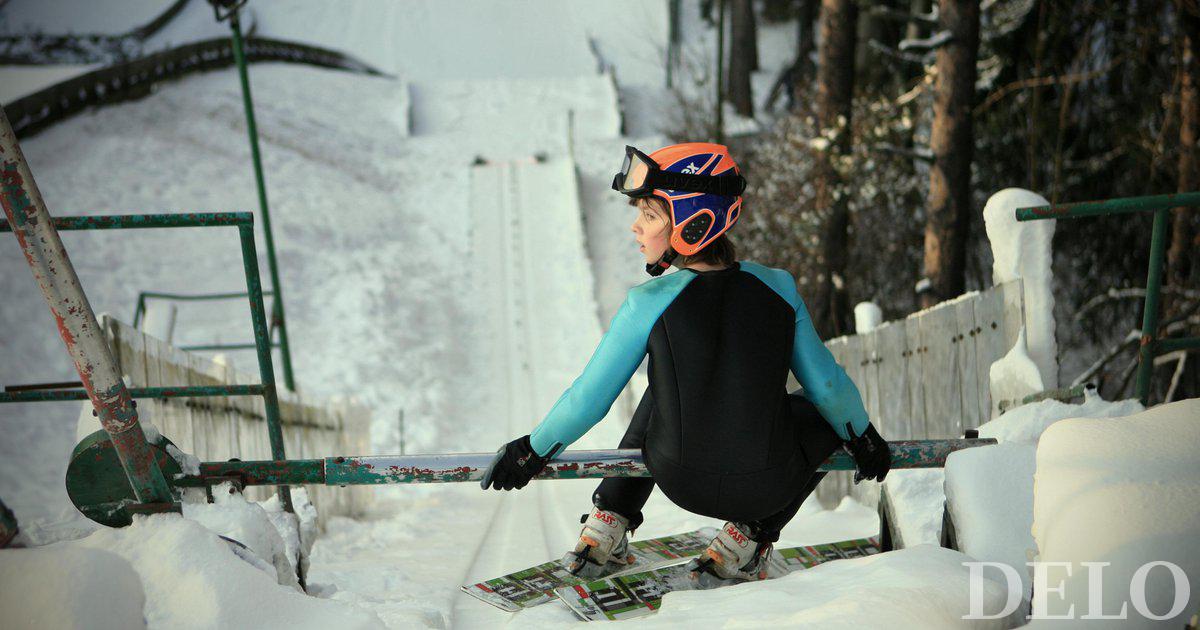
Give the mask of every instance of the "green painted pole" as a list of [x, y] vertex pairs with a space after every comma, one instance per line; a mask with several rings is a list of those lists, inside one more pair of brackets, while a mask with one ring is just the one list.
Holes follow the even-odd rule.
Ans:
[[[281, 426], [280, 407], [271, 354], [270, 339], [263, 300], [261, 281], [252, 225], [239, 227], [239, 233], [253, 325], [257, 347], [258, 361], [263, 389], [264, 404], [272, 455], [275, 460], [286, 460], [286, 455]], [[287, 485], [278, 485], [277, 490], [286, 511], [293, 512], [290, 490]]]
[[719, 13], [717, 25], [717, 31], [716, 74], [715, 78], [716, 90], [715, 125], [715, 143], [724, 144], [723, 106], [724, 100], [724, 53], [726, 0], [717, 0], [716, 7]]
[[1161, 292], [1161, 280], [1166, 242], [1169, 211], [1165, 208], [1155, 211], [1152, 235], [1149, 265], [1146, 288], [1146, 298], [1144, 307], [1142, 333], [1139, 350], [1139, 362], [1136, 379], [1136, 395], [1143, 405], [1147, 406], [1153, 369], [1153, 363], [1156, 353], [1156, 340]]
[[1114, 199], [1057, 204], [1046, 206], [1019, 208], [1014, 212], [1018, 221], [1028, 221], [1044, 219], [1073, 218], [1166, 210], [1176, 207], [1200, 206], [1200, 191]]
[[[261, 385], [213, 385], [209, 386], [153, 387], [127, 389], [132, 399], [156, 399], [194, 397], [232, 396], [263, 395], [265, 388]], [[89, 397], [86, 389], [43, 389], [41, 390], [19, 391], [0, 393], [0, 403], [87, 400]]]
[[230, 15], [230, 22], [234, 55], [239, 74], [242, 90], [250, 144], [266, 246], [269, 271], [274, 294], [272, 310], [272, 321], [279, 330], [282, 367], [285, 385], [289, 391], [296, 391], [291, 361], [283, 302], [283, 296], [273, 239], [264, 174], [262, 166], [256, 124], [238, 11], [234, 9]]
[[[253, 221], [253, 214], [243, 212], [228, 212], [226, 213], [192, 213], [68, 216], [52, 217], [51, 222], [57, 231], [127, 229], [174, 228], [228, 226], [252, 225]], [[12, 231], [7, 221], [0, 221], [0, 232]]]

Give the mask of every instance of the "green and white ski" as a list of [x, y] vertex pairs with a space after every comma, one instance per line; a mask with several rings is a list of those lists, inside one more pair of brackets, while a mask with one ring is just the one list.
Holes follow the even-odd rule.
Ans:
[[[480, 600], [506, 611], [514, 612], [555, 600], [553, 589], [572, 586], [597, 578], [585, 578], [574, 575], [565, 569], [558, 559], [487, 581], [460, 587], [462, 591]], [[716, 528], [706, 527], [692, 532], [630, 542], [629, 549], [635, 560], [633, 564], [609, 577], [647, 571], [668, 565], [680, 563], [700, 554], [717, 534]]]
[[[691, 576], [688, 564], [676, 564], [648, 571], [629, 572], [583, 583], [556, 588], [553, 593], [582, 619], [588, 621], [629, 619], [654, 614], [661, 606], [663, 597], [669, 592], [699, 588], [696, 582]], [[878, 538], [873, 537], [816, 545], [778, 549], [774, 551], [768, 566], [768, 579], [779, 577], [797, 570], [808, 568], [832, 560], [870, 555], [880, 551]]]

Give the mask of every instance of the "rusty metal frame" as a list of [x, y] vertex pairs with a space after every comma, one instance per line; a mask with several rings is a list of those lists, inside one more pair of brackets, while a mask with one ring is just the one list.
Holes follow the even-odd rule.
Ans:
[[[65, 257], [65, 252], [58, 237], [58, 230], [131, 229], [204, 227], [236, 227], [239, 234], [258, 359], [262, 384], [195, 387], [171, 387], [127, 389], [117, 376], [127, 407], [133, 409], [132, 397], [163, 398], [197, 396], [259, 395], [263, 397], [272, 455], [277, 461], [286, 459], [280, 419], [280, 408], [271, 353], [271, 346], [253, 231], [254, 217], [249, 213], [192, 213], [57, 217], [41, 221], [43, 228], [53, 234], [59, 252]], [[0, 403], [60, 400], [77, 400], [90, 393], [87, 376], [80, 371], [86, 390], [71, 389], [12, 392], [0, 394]], [[112, 372], [116, 374], [115, 364], [89, 306], [86, 310], [92, 319], [91, 327], [112, 364]], [[292, 511], [290, 489], [282, 484], [277, 490], [287, 511]], [[0, 223], [0, 233], [11, 230], [13, 225], [20, 225], [10, 217], [11, 223]], [[7, 161], [5, 162], [5, 207], [8, 211]], [[139, 500], [145, 503], [169, 503], [169, 499], [147, 501], [139, 494]], [[168, 489], [164, 480], [163, 489]], [[150, 463], [157, 467], [150, 457]]]
[[1165, 255], [1168, 214], [1175, 207], [1200, 207], [1200, 191], [1169, 194], [1039, 206], [1016, 209], [1015, 215], [1018, 222], [1048, 219], [1089, 217], [1141, 212], [1154, 212], [1143, 315], [1135, 390], [1136, 396], [1144, 406], [1148, 404], [1155, 357], [1176, 350], [1200, 349], [1200, 337], [1191, 337], [1160, 340], [1158, 334], [1162, 276]]
[[169, 503], [173, 501], [171, 491], [140, 425], [135, 404], [122, 380], [114, 359], [45, 204], [6, 115], [0, 112], [0, 204], [38, 285], [45, 299], [97, 417], [110, 438], [137, 500], [142, 503]]

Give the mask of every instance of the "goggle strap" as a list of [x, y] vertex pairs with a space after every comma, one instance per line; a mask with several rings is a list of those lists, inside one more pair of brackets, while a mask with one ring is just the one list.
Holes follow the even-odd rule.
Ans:
[[715, 194], [727, 196], [738, 196], [742, 194], [746, 186], [746, 180], [741, 175], [722, 176], [698, 175], [655, 170], [647, 175], [647, 185], [651, 188]]

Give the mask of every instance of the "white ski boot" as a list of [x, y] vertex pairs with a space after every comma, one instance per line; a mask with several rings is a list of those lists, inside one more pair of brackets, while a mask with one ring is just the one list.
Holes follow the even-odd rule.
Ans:
[[634, 562], [635, 558], [628, 553], [628, 539], [627, 528], [630, 521], [621, 515], [595, 507], [590, 513], [580, 518], [584, 526], [575, 549], [564, 557], [564, 563], [571, 573], [587, 577], [602, 577], [620, 570]]
[[691, 577], [697, 581], [701, 588], [710, 588], [727, 584], [732, 581], [743, 581], [762, 580], [768, 578], [768, 561], [773, 548], [773, 543], [760, 543], [752, 539], [750, 526], [738, 523], [726, 522], [719, 533], [710, 543], [700, 558], [691, 562]]

